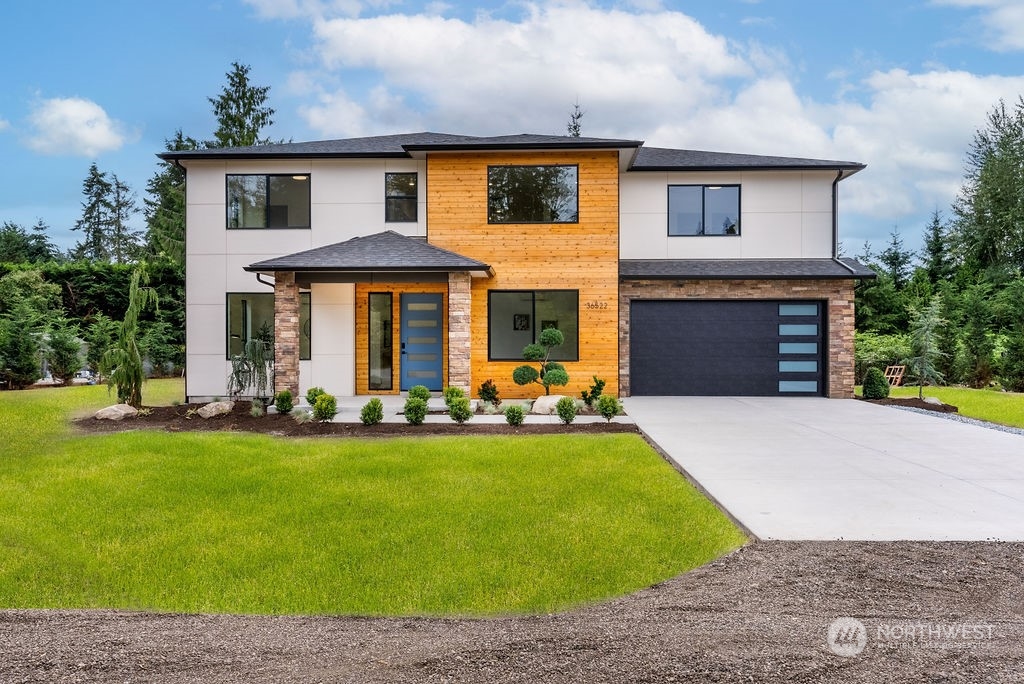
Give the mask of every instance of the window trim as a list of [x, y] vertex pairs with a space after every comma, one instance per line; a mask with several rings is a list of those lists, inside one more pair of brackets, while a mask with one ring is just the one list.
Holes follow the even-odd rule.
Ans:
[[264, 217], [269, 216], [270, 197], [269, 186], [271, 177], [284, 177], [305, 176], [307, 183], [307, 201], [310, 217], [309, 224], [311, 224], [312, 214], [311, 194], [312, 174], [308, 172], [290, 173], [225, 173], [225, 230], [310, 230], [312, 225], [292, 226], [277, 226], [273, 227], [267, 226], [258, 227], [254, 226], [242, 226], [234, 227], [230, 225], [230, 213], [229, 178], [245, 176], [252, 177], [263, 177], [265, 181], [265, 198]]
[[[580, 223], [579, 163], [567, 164], [549, 163], [551, 164], [488, 164], [487, 169], [487, 200], [486, 204], [487, 224], [492, 225], [572, 225]], [[575, 168], [576, 202], [575, 219], [562, 221], [499, 221], [492, 218], [491, 209], [490, 180], [491, 170], [498, 168]]]
[[[312, 297], [310, 291], [300, 291], [300, 304], [299, 308], [300, 316], [300, 342], [299, 346], [300, 352], [299, 361], [310, 361], [312, 356]], [[224, 325], [225, 357], [229, 362], [231, 358], [230, 343], [231, 329], [230, 331], [231, 315], [230, 297], [234, 296], [249, 295], [268, 295], [273, 297], [275, 293], [244, 291], [229, 291], [225, 293]], [[301, 353], [301, 337], [303, 333], [301, 315], [303, 298], [308, 300], [310, 312], [307, 322], [309, 326], [309, 355], [304, 357]], [[276, 337], [276, 321], [275, 323], [275, 339]]]
[[[669, 238], [682, 237], [708, 237], [712, 238], [721, 237], [734, 238], [742, 235], [742, 191], [740, 183], [703, 184], [695, 183], [671, 183], [667, 185], [666, 196], [666, 233]], [[737, 229], [735, 233], [702, 233], [696, 234], [682, 233], [671, 233], [672, 222], [671, 213], [671, 190], [675, 187], [701, 187], [701, 216], [703, 221], [706, 204], [706, 194], [709, 188], [737, 188], [737, 219], [736, 223]]]
[[[418, 216], [419, 198], [419, 174], [417, 171], [407, 172], [396, 172], [385, 172], [384, 202], [385, 206], [385, 223], [417, 223], [419, 220]], [[415, 194], [409, 195], [399, 195], [389, 196], [387, 191], [388, 187], [388, 179], [392, 176], [412, 176], [415, 180]], [[413, 200], [413, 217], [409, 219], [401, 219], [391, 218], [389, 209], [390, 205], [389, 200], [409, 200]]]
[[532, 293], [531, 310], [531, 319], [534, 323], [534, 342], [536, 342], [537, 331], [536, 326], [536, 292], [570, 292], [576, 295], [576, 321], [577, 329], [576, 344], [571, 359], [551, 359], [560, 363], [574, 363], [580, 360], [580, 345], [579, 332], [580, 315], [579, 296], [580, 290], [571, 288], [532, 288], [530, 289], [491, 289], [487, 291], [487, 343], [488, 361], [505, 362], [509, 361], [529, 364], [534, 362], [528, 362], [523, 359], [521, 354], [515, 358], [496, 357], [492, 356], [491, 333], [491, 322], [492, 294], [519, 294]]

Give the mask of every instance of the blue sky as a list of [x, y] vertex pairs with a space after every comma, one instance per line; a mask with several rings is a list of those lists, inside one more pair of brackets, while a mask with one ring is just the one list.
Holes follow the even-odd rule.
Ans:
[[272, 137], [306, 140], [426, 130], [484, 135], [521, 132], [563, 133], [573, 101], [582, 104], [584, 135], [645, 139], [649, 145], [849, 160], [866, 163], [869, 168], [841, 185], [841, 236], [848, 254], [859, 253], [865, 239], [880, 245], [895, 225], [915, 248], [931, 210], [948, 211], [962, 180], [964, 151], [998, 98], [1015, 101], [1024, 90], [1024, 2], [1020, 0], [815, 1], [775, 0], [424, 3], [380, 0], [179, 0], [172, 3], [56, 0], [45, 3], [10, 3], [4, 10], [0, 59], [5, 66], [0, 98], [0, 155], [5, 160], [0, 193], [0, 218], [29, 226], [42, 217], [59, 246], [71, 247], [79, 236], [69, 230], [80, 214], [81, 185], [91, 162], [126, 181], [142, 196], [164, 141], [178, 129], [203, 140], [215, 127], [207, 97], [217, 95], [232, 60], [251, 65], [253, 83], [271, 86], [270, 103], [277, 111]]

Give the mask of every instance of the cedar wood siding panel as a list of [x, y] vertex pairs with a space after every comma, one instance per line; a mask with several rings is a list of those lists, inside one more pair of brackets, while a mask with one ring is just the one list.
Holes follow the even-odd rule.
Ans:
[[[522, 153], [435, 154], [428, 158], [427, 171], [428, 242], [491, 265], [494, 278], [473, 278], [471, 337], [473, 394], [484, 380], [493, 379], [503, 398], [533, 398], [544, 391], [540, 386], [518, 387], [511, 379], [513, 369], [524, 362], [488, 360], [488, 290], [579, 289], [579, 361], [564, 363], [571, 380], [566, 388], [554, 388], [552, 392], [574, 396], [591, 385], [594, 374], [607, 381], [606, 393], [618, 394], [618, 152], [560, 152]], [[574, 224], [489, 224], [487, 220], [487, 169], [488, 165], [577, 164], [579, 222]], [[603, 308], [587, 308], [588, 303]]]

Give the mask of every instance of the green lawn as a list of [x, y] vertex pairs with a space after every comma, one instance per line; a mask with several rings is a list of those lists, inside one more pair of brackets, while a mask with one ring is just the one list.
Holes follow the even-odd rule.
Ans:
[[[924, 395], [938, 398], [945, 403], [957, 406], [960, 414], [969, 417], [1015, 427], [1024, 428], [1024, 394], [985, 390], [980, 390], [961, 387], [924, 387]], [[918, 396], [918, 387], [892, 387], [890, 393], [894, 397]]]
[[[635, 435], [433, 438], [418, 440], [285, 439], [247, 434], [129, 432], [102, 436], [71, 436], [64, 416], [111, 403], [103, 387], [0, 392], [0, 428], [5, 439], [0, 466], [0, 608], [74, 608], [107, 607], [193, 612], [394, 614], [490, 614], [551, 611], [632, 591], [709, 561], [745, 542], [743, 535]], [[180, 381], [160, 381], [147, 388], [146, 403], [168, 401], [181, 391]]]

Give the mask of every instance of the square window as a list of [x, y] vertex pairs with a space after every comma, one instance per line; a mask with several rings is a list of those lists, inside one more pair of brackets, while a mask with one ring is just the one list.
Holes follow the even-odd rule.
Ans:
[[232, 229], [272, 228], [310, 228], [310, 178], [308, 174], [292, 175], [227, 175], [226, 180], [226, 226]]
[[[227, 358], [242, 354], [245, 344], [251, 339], [256, 338], [265, 339], [272, 347], [274, 339], [274, 294], [265, 292], [259, 293], [228, 293], [227, 298]], [[299, 323], [300, 327], [299, 344], [300, 360], [309, 360], [311, 356], [311, 297], [309, 292], [300, 293]]]
[[385, 222], [416, 222], [418, 218], [418, 176], [416, 172], [410, 173], [385, 173]]
[[532, 166], [488, 166], [488, 223], [578, 223], [578, 168], [574, 165], [536, 165]]
[[551, 350], [551, 359], [561, 361], [578, 361], [579, 335], [578, 290], [489, 291], [488, 304], [488, 339], [490, 360], [522, 360], [522, 351], [526, 345], [536, 342], [541, 331], [548, 327], [556, 327], [564, 336], [564, 344]]
[[668, 190], [668, 235], [674, 236], [723, 235], [740, 235], [740, 190], [738, 185], [669, 185]]

